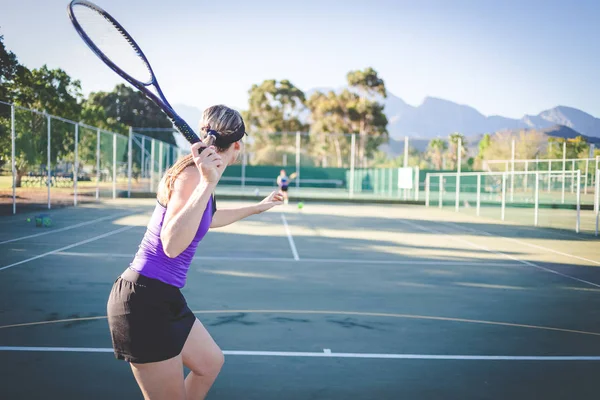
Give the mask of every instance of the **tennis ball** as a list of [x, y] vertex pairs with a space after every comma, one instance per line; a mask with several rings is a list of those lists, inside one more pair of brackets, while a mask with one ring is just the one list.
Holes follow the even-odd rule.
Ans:
[[301, 209], [302, 209], [304, 204], [302, 203], [304, 202], [299, 202], [298, 204], [298, 208]]
[[31, 222], [31, 218], [27, 218], [27, 222]]

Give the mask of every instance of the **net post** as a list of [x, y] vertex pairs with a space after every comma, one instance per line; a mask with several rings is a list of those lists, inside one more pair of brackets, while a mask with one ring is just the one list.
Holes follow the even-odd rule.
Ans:
[[356, 138], [356, 134], [352, 134], [351, 136], [351, 140], [350, 163], [350, 173], [349, 186], [350, 184], [349, 191], [349, 198], [353, 198], [354, 194], [355, 184], [355, 154]]
[[297, 177], [295, 181], [296, 187], [297, 188], [299, 188], [300, 184], [300, 176], [299, 178], [300, 172], [300, 148], [301, 142], [300, 133], [298, 130], [296, 133], [296, 163], [296, 171]]
[[117, 136], [114, 132], [113, 135], [113, 148], [112, 163], [113, 169], [112, 190], [112, 198], [116, 200], [116, 184], [117, 170], [116, 166], [117, 148]]
[[101, 133], [99, 128], [97, 128], [96, 131], [97, 136], [96, 151], [96, 192], [95, 197], [97, 201], [99, 198], [100, 166], [100, 156], [101, 158], [100, 149]]
[[132, 128], [133, 127], [129, 126], [128, 135], [128, 186], [127, 197], [131, 199], [132, 179], [132, 159], [133, 155], [132, 148], [133, 141], [132, 140]]
[[75, 123], [75, 135], [74, 158], [74, 172], [73, 176], [74, 190], [74, 206], [78, 206], [78, 171], [79, 167], [78, 156], [78, 152], [79, 130], [79, 123]]
[[479, 216], [480, 216], [481, 195], [481, 173], [478, 173], [477, 176], [477, 184], [476, 203], [476, 215]]
[[16, 180], [17, 176], [16, 163], [16, 143], [15, 120], [15, 108], [14, 104], [11, 104], [11, 160], [12, 182], [12, 206], [13, 214], [16, 214]]
[[576, 202], [577, 217], [576, 220], [576, 233], [580, 233], [580, 208], [581, 204], [580, 203], [580, 194], [581, 174], [581, 170], [578, 169], [576, 172], [577, 172], [576, 177], [577, 181]]
[[501, 220], [504, 221], [505, 219], [506, 197], [506, 189], [507, 173], [502, 174], [502, 186], [501, 207]]
[[51, 185], [51, 118], [49, 114], [47, 114], [47, 208], [51, 210], [51, 189], [50, 191]]
[[443, 207], [443, 200], [444, 182], [444, 174], [440, 174], [439, 177], [439, 208], [442, 209]]
[[534, 207], [534, 226], [538, 227], [539, 217], [539, 173], [540, 172], [536, 171], [535, 176], [535, 180]]
[[426, 207], [429, 207], [430, 205], [430, 176], [429, 172], [426, 176], [425, 183], [425, 203]]

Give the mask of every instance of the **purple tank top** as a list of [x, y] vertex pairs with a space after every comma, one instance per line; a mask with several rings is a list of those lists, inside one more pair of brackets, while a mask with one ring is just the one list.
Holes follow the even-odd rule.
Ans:
[[185, 286], [187, 274], [188, 270], [197, 248], [198, 244], [207, 232], [211, 224], [213, 215], [216, 210], [216, 204], [212, 195], [208, 202], [195, 236], [189, 246], [180, 254], [176, 257], [170, 259], [164, 252], [162, 242], [160, 238], [160, 234], [166, 212], [166, 208], [158, 202], [149, 222], [144, 236], [137, 252], [129, 267], [144, 276], [159, 280], [173, 286], [180, 288]]

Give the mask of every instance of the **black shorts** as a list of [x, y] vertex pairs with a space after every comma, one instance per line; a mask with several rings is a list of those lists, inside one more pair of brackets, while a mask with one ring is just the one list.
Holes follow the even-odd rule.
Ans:
[[184, 297], [178, 288], [158, 280], [145, 277], [129, 268], [114, 282], [107, 305], [108, 322], [112, 340], [115, 358], [135, 363], [146, 363], [162, 361], [176, 356], [180, 354], [195, 321], [195, 316], [188, 306]]
[[283, 192], [287, 192], [288, 190], [288, 186], [282, 186], [281, 189]]

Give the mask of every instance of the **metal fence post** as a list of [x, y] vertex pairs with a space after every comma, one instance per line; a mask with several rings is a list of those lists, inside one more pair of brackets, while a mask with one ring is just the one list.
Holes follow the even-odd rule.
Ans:
[[477, 185], [476, 204], [476, 215], [479, 216], [480, 216], [481, 196], [481, 173], [478, 173], [477, 176]]
[[112, 159], [113, 169], [112, 190], [112, 198], [116, 200], [116, 185], [117, 169], [116, 165], [117, 143], [117, 137], [115, 133], [113, 133], [113, 152]]
[[502, 186], [501, 207], [501, 220], [504, 221], [505, 219], [506, 196], [506, 187], [507, 175], [505, 172], [502, 176]]
[[16, 180], [17, 176], [16, 163], [16, 143], [15, 120], [15, 106], [11, 103], [11, 159], [12, 181], [12, 200], [13, 214], [16, 214]]
[[539, 217], [539, 173], [540, 172], [536, 171], [535, 176], [535, 183], [534, 204], [535, 202], [534, 209], [534, 226], [538, 227]]
[[141, 168], [140, 175], [142, 179], [146, 179], [146, 170], [145, 161], [146, 163], [145, 156], [145, 136], [142, 136], [141, 143]]
[[563, 150], [562, 171], [562, 186], [561, 203], [564, 204], [565, 200], [565, 189], [566, 169], [566, 138], [563, 144]]
[[576, 225], [576, 233], [580, 233], [580, 196], [581, 190], [580, 192], [581, 178], [581, 170], [577, 169], [577, 178], [576, 205], [577, 214]]
[[512, 148], [511, 153], [511, 177], [510, 198], [510, 203], [514, 202], [514, 197], [515, 175], [515, 150], [516, 142], [514, 138], [512, 139], [511, 148]]
[[420, 170], [418, 166], [416, 167], [415, 168], [415, 201], [419, 201], [420, 183]]
[[48, 191], [47, 197], [48, 201], [47, 208], [51, 210], [51, 176], [52, 178], [51, 169], [51, 118], [49, 114], [47, 114], [47, 193]]
[[100, 156], [101, 158], [100, 149], [101, 133], [99, 128], [98, 127], [96, 131], [97, 133], [97, 138], [96, 159], [96, 195], [95, 197], [97, 201], [99, 199], [99, 195], [100, 173]]
[[74, 159], [74, 172], [73, 176], [74, 188], [74, 206], [77, 206], [78, 202], [78, 197], [77, 199], [78, 191], [78, 171], [79, 167], [78, 156], [78, 151], [79, 129], [79, 123], [75, 124], [75, 145], [74, 152], [75, 150]]
[[355, 145], [356, 139], [355, 134], [351, 134], [351, 140], [350, 163], [350, 168], [349, 191], [349, 198], [353, 198], [355, 186]]
[[443, 200], [444, 182], [444, 176], [445, 175], [441, 174], [439, 176], [439, 207], [440, 209], [443, 208]]
[[459, 136], [458, 140], [457, 153], [458, 151], [457, 158], [457, 171], [456, 180], [455, 211], [457, 212], [459, 211], [460, 203], [459, 205], [460, 197], [460, 185], [461, 175], [462, 153], [462, 140]]
[[155, 144], [156, 140], [154, 138], [152, 139], [151, 140], [151, 153], [150, 157], [151, 159], [149, 164], [150, 168], [150, 191], [153, 192], [154, 190], [155, 167]]
[[128, 142], [128, 198], [132, 197], [131, 196], [132, 182], [132, 155], [133, 157], [132, 150], [132, 128], [130, 125], [129, 129]]
[[301, 142], [300, 133], [298, 130], [296, 133], [296, 171], [295, 171], [297, 175], [295, 182], [296, 184], [296, 188], [299, 188], [300, 184], [300, 178], [301, 180], [300, 173], [300, 146]]
[[595, 199], [594, 203], [596, 220], [595, 229], [595, 236], [598, 236], [599, 229], [600, 213], [600, 169], [597, 169], [595, 175], [595, 191], [594, 195]]
[[430, 175], [428, 174], [426, 175], [425, 184], [425, 203], [426, 207], [429, 207], [430, 203]]
[[584, 188], [584, 194], [587, 194], [588, 190], [588, 184], [589, 166], [589, 160], [590, 159], [586, 158], [585, 169]]

